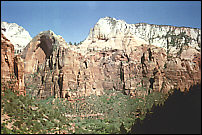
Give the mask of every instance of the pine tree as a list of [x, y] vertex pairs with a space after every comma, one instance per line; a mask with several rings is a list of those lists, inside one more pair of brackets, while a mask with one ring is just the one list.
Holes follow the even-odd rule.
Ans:
[[70, 43], [69, 41], [69, 45], [72, 45], [71, 41]]

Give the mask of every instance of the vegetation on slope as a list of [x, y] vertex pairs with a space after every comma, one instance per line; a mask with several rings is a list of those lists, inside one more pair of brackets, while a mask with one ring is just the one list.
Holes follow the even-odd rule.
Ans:
[[93, 95], [86, 97], [81, 97], [77, 100], [71, 102], [66, 99], [57, 99], [53, 97], [50, 97], [46, 99], [36, 99], [30, 96], [17, 96], [11, 89], [7, 89], [4, 93], [3, 91], [1, 106], [2, 110], [2, 116], [8, 116], [8, 119], [3, 119], [3, 123], [1, 125], [1, 134], [18, 133], [97, 133], [127, 133], [131, 127], [134, 123], [136, 119], [144, 119], [147, 112], [151, 109], [154, 104], [157, 105], [163, 104], [166, 99], [168, 95], [164, 95], [158, 92], [154, 92], [146, 96], [145, 98], [141, 97], [131, 98], [131, 97], [120, 92], [121, 91], [111, 90], [105, 91], [105, 94], [101, 96], [97, 96]]

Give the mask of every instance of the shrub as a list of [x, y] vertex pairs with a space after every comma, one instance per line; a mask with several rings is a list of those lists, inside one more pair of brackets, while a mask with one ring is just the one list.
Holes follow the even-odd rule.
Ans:
[[[128, 132], [133, 124], [137, 118], [144, 119], [148, 111], [150, 111], [153, 105], [158, 105], [163, 104], [167, 97], [161, 93], [157, 92], [153, 92], [147, 95], [146, 95], [144, 99], [138, 97], [132, 98], [128, 95], [124, 95], [121, 91], [111, 90], [105, 90], [103, 95], [99, 96], [91, 95], [92, 96], [80, 97], [86, 100], [77, 100], [74, 102], [70, 102], [64, 99], [55, 99], [53, 96], [46, 99], [36, 100], [31, 98], [31, 96], [18, 96], [11, 89], [7, 89], [2, 97], [2, 104], [3, 114], [7, 114], [11, 119], [2, 124], [1, 129], [2, 129], [1, 133], [27, 133], [25, 134], [34, 133], [63, 133], [64, 131], [67, 133], [83, 133], [104, 134], [108, 133], [111, 134], [117, 133]], [[9, 129], [5, 126], [13, 121], [13, 125], [12, 129]], [[137, 88], [140, 90], [145, 90], [145, 88]], [[75, 124], [75, 127], [70, 125]]]

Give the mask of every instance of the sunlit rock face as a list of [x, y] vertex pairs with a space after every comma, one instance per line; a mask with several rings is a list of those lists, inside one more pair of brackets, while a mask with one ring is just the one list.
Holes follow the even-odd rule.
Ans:
[[29, 44], [25, 47], [22, 53], [22, 58], [25, 59], [25, 73], [33, 73], [37, 71], [37, 67], [41, 64], [42, 64], [47, 60], [45, 59], [50, 59], [50, 55], [52, 54], [54, 49], [58, 47], [56, 46], [62, 46], [67, 47], [67, 44], [61, 36], [59, 36], [55, 35], [52, 31], [45, 31], [43, 32], [42, 32], [33, 38]]
[[[161, 40], [154, 42], [147, 37], [151, 38], [158, 35], [162, 36], [169, 33], [168, 31], [174, 30], [181, 32], [191, 31], [191, 28], [184, 28], [169, 26], [162, 26], [142, 24], [127, 24], [123, 21], [107, 17], [105, 18], [101, 18], [91, 31], [86, 39], [81, 45], [75, 46], [69, 46], [62, 37], [55, 34], [51, 31], [42, 32], [32, 39], [32, 40], [22, 52], [22, 57], [25, 62], [25, 77], [26, 87], [33, 84], [35, 87], [31, 92], [32, 95], [37, 97], [44, 98], [51, 96], [71, 99], [80, 97], [81, 96], [87, 96], [92, 94], [99, 95], [103, 94], [105, 90], [115, 89], [131, 96], [145, 96], [153, 91], [157, 91], [166, 93], [175, 88], [179, 89], [182, 91], [188, 90], [193, 85], [200, 83], [201, 77], [200, 44], [200, 39], [196, 40], [197, 45], [192, 44], [192, 40], [188, 42], [187, 38], [196, 38], [201, 36], [196, 34], [201, 32], [196, 28], [195, 36], [184, 33], [185, 39], [188, 44], [177, 44], [177, 43], [169, 48], [168, 45], [161, 44]], [[176, 49], [173, 51], [168, 49], [182, 45], [180, 52], [175, 53]], [[168, 43], [170, 39], [169, 36], [161, 39]], [[151, 34], [143, 35], [145, 30]], [[168, 33], [162, 34], [165, 30]]]
[[149, 44], [164, 48], [169, 56], [170, 53], [173, 56], [180, 56], [181, 51], [189, 47], [191, 47], [199, 51], [200, 51], [201, 41], [201, 30], [196, 28], [181, 27], [177, 27], [164, 25], [158, 25], [142, 23], [136, 24], [128, 24], [124, 21], [109, 17], [105, 17], [100, 19], [90, 31], [89, 35], [84, 41], [81, 46], [77, 47], [79, 52], [84, 53], [90, 50], [113, 49], [128, 49], [127, 51], [134, 46], [138, 46], [142, 44]]
[[14, 55], [14, 46], [2, 33], [1, 36], [1, 78], [2, 90], [6, 90], [9, 88], [13, 88], [14, 90], [19, 92], [19, 94], [24, 95], [26, 95], [24, 80], [24, 63], [22, 59], [19, 55], [15, 56]]
[[14, 72], [14, 64], [13, 66], [14, 60], [14, 47], [6, 37], [2, 34], [1, 35], [1, 78], [3, 78], [6, 80], [4, 81], [9, 81], [10, 79], [10, 74], [13, 74]]
[[115, 49], [124, 50], [128, 52], [129, 51], [135, 47], [133, 46], [139, 46], [143, 44], [148, 44], [148, 42], [138, 37], [132, 33], [131, 32], [131, 28], [126, 22], [121, 20], [117, 20], [114, 18], [107, 17], [105, 18], [101, 18], [90, 31], [89, 35], [88, 36], [80, 46], [79, 45], [77, 49], [73, 49], [83, 54], [87, 53], [85, 52], [93, 51], [108, 50]]
[[9, 39], [12, 44], [13, 44], [15, 49], [14, 51], [16, 55], [20, 53], [21, 51], [22, 53], [23, 48], [26, 47], [26, 46], [31, 40], [32, 39], [30, 35], [29, 36], [29, 32], [25, 30], [22, 26], [19, 26], [19, 25], [15, 23], [1, 22], [1, 31], [7, 39]]

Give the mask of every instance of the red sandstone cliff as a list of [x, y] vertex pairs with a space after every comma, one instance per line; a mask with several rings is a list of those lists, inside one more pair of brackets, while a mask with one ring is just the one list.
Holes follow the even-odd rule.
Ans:
[[15, 91], [19, 91], [19, 94], [26, 95], [25, 87], [24, 82], [24, 63], [21, 57], [19, 56], [15, 56], [14, 58], [14, 47], [6, 37], [2, 34], [1, 35], [1, 78], [2, 90], [7, 90], [5, 89], [10, 88], [12, 87]]
[[31, 93], [35, 96], [43, 98], [50, 96], [71, 98], [85, 95], [86, 96], [92, 94], [101, 95], [105, 90], [112, 89], [116, 89], [132, 96], [145, 95], [153, 91], [166, 92], [166, 93], [172, 89], [176, 88], [182, 91], [188, 90], [190, 86], [199, 83], [201, 79], [200, 58], [200, 52], [190, 47], [183, 51], [179, 57], [167, 57], [167, 53], [164, 48], [146, 44], [131, 46], [129, 52], [127, 48], [119, 49], [109, 49], [107, 50], [103, 49], [99, 51], [88, 51], [84, 55], [70, 49], [70, 46], [67, 45], [61, 37], [57, 37], [52, 31], [46, 31], [48, 32], [43, 32], [36, 36], [28, 45], [22, 53], [25, 60], [26, 86], [32, 85], [34, 89], [30, 89]]

